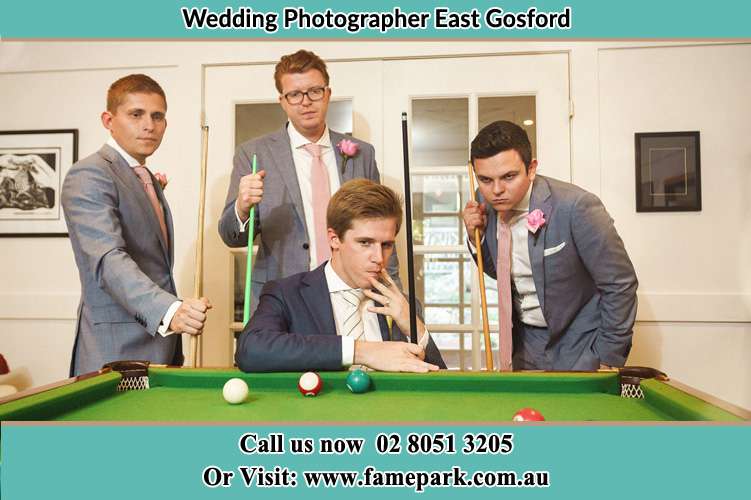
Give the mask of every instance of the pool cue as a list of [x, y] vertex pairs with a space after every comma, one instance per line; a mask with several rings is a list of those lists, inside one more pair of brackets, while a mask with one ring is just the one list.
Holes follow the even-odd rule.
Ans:
[[[481, 244], [481, 238], [479, 228], [475, 228], [474, 235], [475, 247], [477, 251], [477, 257], [478, 277], [481, 299], [481, 308], [485, 349], [486, 367], [487, 371], [494, 371], [494, 366], [489, 329], [489, 324], [487, 308], [487, 301], [484, 277], [484, 268]], [[470, 199], [475, 200], [474, 174], [471, 162], [468, 162], [468, 168], [470, 191]]]
[[[253, 250], [254, 230], [254, 222], [255, 206], [252, 206], [249, 213], [247, 253], [246, 262], [246, 269], [245, 290], [243, 316], [243, 327], [245, 327], [249, 320], [251, 296], [251, 283], [252, 261]], [[257, 158], [254, 152], [252, 160], [252, 174], [255, 175], [257, 171]]]
[[[199, 300], [203, 294], [203, 259], [204, 225], [206, 184], [207, 160], [208, 148], [208, 135], [209, 127], [204, 124], [201, 128], [202, 135], [201, 150], [201, 166], [199, 190], [198, 231], [196, 244], [194, 286], [194, 297]], [[190, 335], [190, 358], [189, 363], [191, 367], [195, 368], [198, 363], [198, 336]]]
[[405, 209], [406, 220], [405, 220], [407, 244], [407, 256], [409, 301], [410, 311], [410, 343], [418, 344], [417, 335], [416, 306], [416, 299], [414, 269], [412, 222], [411, 194], [409, 166], [409, 152], [407, 122], [407, 113], [403, 112], [401, 116], [402, 122], [403, 159], [404, 171]]

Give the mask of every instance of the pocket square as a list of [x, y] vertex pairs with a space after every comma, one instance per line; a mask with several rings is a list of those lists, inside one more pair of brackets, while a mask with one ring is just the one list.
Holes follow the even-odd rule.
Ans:
[[566, 243], [565, 241], [554, 247], [546, 249], [544, 249], [544, 253], [543, 251], [545, 257], [555, 254], [562, 250], [565, 247]]

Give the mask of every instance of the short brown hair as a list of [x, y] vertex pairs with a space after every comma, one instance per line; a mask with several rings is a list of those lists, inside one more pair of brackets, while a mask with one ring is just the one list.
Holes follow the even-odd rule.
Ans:
[[392, 190], [386, 186], [363, 178], [348, 181], [333, 195], [329, 202], [327, 212], [327, 227], [333, 229], [339, 238], [343, 238], [345, 232], [352, 228], [352, 221], [358, 219], [396, 219], [396, 233], [400, 229], [403, 215], [401, 198]]
[[284, 55], [276, 66], [274, 74], [275, 85], [280, 95], [283, 91], [281, 79], [284, 74], [295, 73], [304, 73], [313, 69], [317, 70], [322, 74], [326, 86], [329, 86], [329, 75], [324, 61], [313, 52], [302, 49], [292, 54]]
[[150, 77], [144, 74], [132, 74], [116, 80], [109, 88], [107, 94], [107, 111], [114, 113], [124, 100], [126, 95], [136, 93], [151, 93], [159, 95], [164, 99], [166, 108], [166, 96], [164, 91], [158, 83]]
[[514, 123], [507, 121], [496, 121], [484, 127], [473, 140], [471, 144], [471, 159], [473, 166], [476, 159], [482, 159], [489, 158], [507, 150], [515, 150], [521, 157], [527, 172], [532, 161], [531, 145], [527, 133], [521, 127]]

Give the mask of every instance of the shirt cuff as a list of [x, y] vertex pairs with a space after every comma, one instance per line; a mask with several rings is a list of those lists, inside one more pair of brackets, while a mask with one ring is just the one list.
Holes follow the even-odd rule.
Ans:
[[183, 301], [176, 301], [171, 304], [161, 322], [157, 330], [158, 333], [164, 337], [165, 337], [176, 332], [168, 328], [175, 314], [181, 305]]
[[[476, 253], [476, 250], [474, 242], [474, 238], [467, 237], [467, 241], [471, 251], [473, 251], [473, 253]], [[483, 234], [480, 242], [481, 246], [484, 242], [485, 240], [485, 234]]]
[[342, 367], [348, 367], [352, 365], [354, 360], [355, 340], [352, 336], [342, 336]]
[[430, 333], [427, 328], [426, 326], [424, 332], [424, 333], [420, 339], [418, 341], [418, 346], [423, 347], [421, 348], [426, 349], [429, 341], [430, 339]]
[[245, 233], [248, 224], [250, 220], [250, 218], [243, 222], [239, 216], [237, 209], [236, 202], [234, 206], [234, 211], [239, 227], [239, 232], [243, 233], [244, 231]]

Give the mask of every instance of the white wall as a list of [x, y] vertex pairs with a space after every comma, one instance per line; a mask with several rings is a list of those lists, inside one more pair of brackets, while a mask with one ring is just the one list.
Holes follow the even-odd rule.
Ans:
[[[749, 45], [705, 45], [610, 42], [449, 43], [395, 42], [313, 42], [304, 44], [326, 59], [382, 58], [458, 54], [569, 51], [571, 96], [575, 112], [571, 126], [572, 180], [602, 197], [628, 247], [640, 279], [640, 309], [631, 364], [647, 364], [663, 369], [674, 378], [746, 408], [751, 408], [751, 258], [750, 209], [743, 196], [751, 187], [751, 147], [746, 137], [751, 106], [746, 90], [751, 76], [751, 50]], [[0, 130], [56, 128], [79, 128], [81, 158], [95, 151], [107, 137], [99, 122], [107, 85], [120, 76], [138, 70], [152, 75], [166, 88], [169, 105], [169, 127], [162, 147], [149, 164], [166, 172], [172, 181], [166, 193], [175, 214], [176, 246], [176, 277], [180, 291], [187, 294], [192, 290], [200, 143], [199, 129], [202, 107], [202, 64], [270, 63], [304, 45], [300, 43], [97, 42], [41, 43], [1, 42], [0, 53]], [[0, 239], [0, 350], [15, 367], [28, 367], [35, 385], [63, 378], [68, 368], [79, 285], [68, 239]], [[701, 130], [703, 209], [702, 213], [636, 214], [634, 208], [634, 131]], [[247, 85], [272, 85], [270, 77]], [[207, 221], [206, 231], [215, 231], [215, 221]]]
[[[751, 45], [724, 45], [600, 50], [598, 60], [599, 77], [601, 196], [616, 221], [640, 278], [638, 324], [634, 352], [629, 362], [659, 366], [680, 380], [751, 408], [751, 326], [751, 224], [748, 193], [751, 188], [751, 145], [748, 140], [751, 105], [747, 84], [751, 79]], [[635, 213], [634, 187], [634, 132], [700, 130], [701, 144], [702, 211], [679, 213]]]

